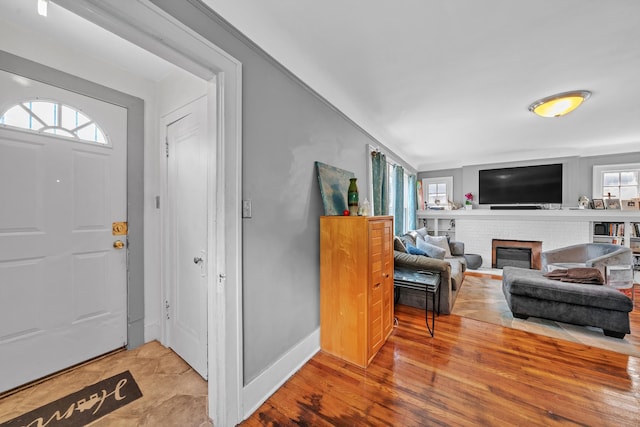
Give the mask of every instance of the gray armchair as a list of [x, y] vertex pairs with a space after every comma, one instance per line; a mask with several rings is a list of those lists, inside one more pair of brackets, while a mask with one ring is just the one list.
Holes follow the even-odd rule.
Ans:
[[553, 250], [547, 251], [541, 253], [541, 263], [542, 271], [549, 271], [549, 266], [564, 267], [568, 267], [581, 266], [598, 268], [605, 278], [605, 265], [633, 265], [631, 249], [619, 245], [603, 243], [587, 243], [585, 244], [579, 244]]

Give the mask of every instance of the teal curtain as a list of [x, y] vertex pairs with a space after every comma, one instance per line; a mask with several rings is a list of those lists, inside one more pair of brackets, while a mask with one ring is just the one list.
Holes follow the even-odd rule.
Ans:
[[416, 175], [410, 175], [408, 178], [408, 189], [409, 187], [408, 196], [408, 204], [407, 202], [408, 210], [408, 217], [407, 230], [416, 230], [416, 212], [418, 208], [417, 204], [416, 191], [417, 190], [416, 185], [417, 179]]
[[405, 207], [404, 202], [404, 168], [395, 164], [393, 168], [395, 179], [395, 191], [394, 212], [395, 234], [400, 235], [404, 234]]
[[388, 215], [388, 206], [387, 169], [386, 156], [380, 152], [374, 151], [372, 154], [372, 166], [373, 206], [373, 214], [377, 216], [382, 215]]

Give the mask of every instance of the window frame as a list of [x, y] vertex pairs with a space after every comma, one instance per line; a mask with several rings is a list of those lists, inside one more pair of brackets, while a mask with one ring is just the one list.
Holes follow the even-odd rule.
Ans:
[[[435, 184], [446, 184], [446, 191], [447, 199], [444, 204], [440, 205], [446, 209], [450, 209], [449, 200], [453, 200], [453, 176], [448, 176], [444, 177], [422, 178], [423, 203], [427, 203], [429, 196], [428, 186]], [[422, 209], [426, 209], [426, 205], [418, 208]]]
[[[616, 173], [625, 172], [634, 172], [638, 173], [639, 181], [638, 186], [638, 193], [637, 197], [640, 197], [640, 163], [629, 163], [625, 164], [599, 165], [593, 165], [592, 188], [592, 198], [599, 199], [604, 198], [603, 191], [604, 184], [603, 181], [604, 173], [618, 172]], [[616, 198], [620, 198], [618, 194]]]
[[[101, 147], [110, 147], [112, 146], [109, 136], [97, 122], [82, 110], [54, 99], [38, 98], [20, 101], [10, 106], [0, 113], [0, 127], [66, 139], [89, 144]], [[30, 127], [15, 124], [5, 123], [2, 119], [12, 110], [17, 108], [21, 110], [29, 116]], [[53, 123], [50, 123], [44, 116], [40, 115], [32, 105], [33, 103], [44, 104], [49, 104], [53, 109]], [[68, 113], [79, 114], [87, 120], [83, 123], [72, 128], [64, 127], [63, 123], [66, 119]], [[97, 132], [102, 137], [103, 141], [96, 139], [89, 139], [82, 136], [81, 131], [90, 127], [94, 126], [94, 132]], [[38, 123], [40, 126], [36, 128], [31, 126], [32, 121]]]

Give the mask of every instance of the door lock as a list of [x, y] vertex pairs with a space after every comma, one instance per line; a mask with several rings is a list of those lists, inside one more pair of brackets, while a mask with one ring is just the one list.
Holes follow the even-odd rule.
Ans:
[[121, 240], [117, 240], [113, 243], [113, 247], [117, 249], [121, 249], [124, 248], [125, 244]]
[[203, 262], [203, 258], [201, 257], [194, 257], [193, 261], [194, 261], [195, 264], [199, 264]]

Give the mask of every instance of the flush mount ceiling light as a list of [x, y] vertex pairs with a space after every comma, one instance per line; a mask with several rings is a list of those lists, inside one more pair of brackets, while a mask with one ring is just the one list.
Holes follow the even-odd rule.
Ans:
[[536, 101], [529, 106], [529, 111], [530, 111], [542, 117], [559, 117], [567, 114], [575, 109], [591, 96], [591, 92], [583, 90], [578, 91], [574, 91], [557, 94]]

